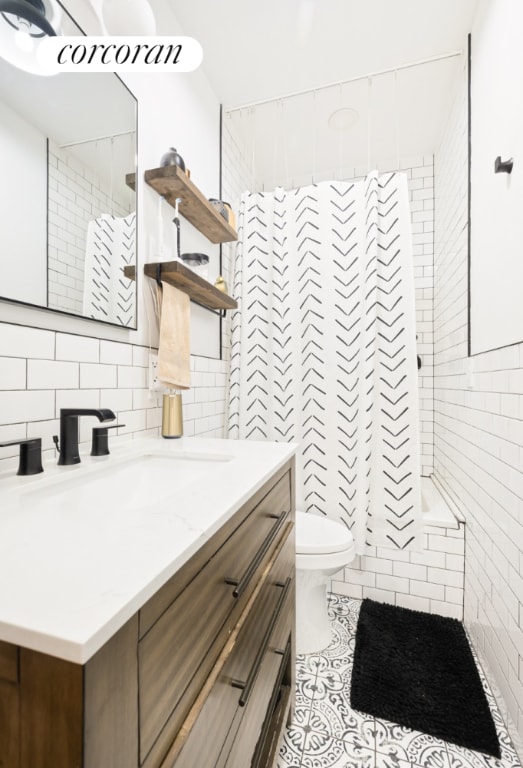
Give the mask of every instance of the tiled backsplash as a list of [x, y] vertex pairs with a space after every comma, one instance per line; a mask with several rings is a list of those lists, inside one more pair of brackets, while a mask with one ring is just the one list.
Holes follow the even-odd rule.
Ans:
[[[124, 424], [113, 439], [150, 433], [158, 434], [161, 423], [161, 396], [150, 394], [148, 387], [148, 348], [140, 346], [4, 323], [0, 323], [0, 441], [29, 437], [43, 437], [44, 456], [54, 456], [52, 437], [59, 432], [59, 412], [62, 407], [104, 407], [114, 410], [120, 423]], [[184, 435], [222, 436], [224, 431], [226, 377], [224, 361], [192, 356], [192, 388], [183, 393]], [[16, 466], [17, 447], [0, 449], [0, 467]], [[90, 442], [91, 427], [98, 424], [97, 419], [85, 417], [80, 423], [82, 442]]]
[[[521, 472], [523, 449], [523, 344], [516, 345], [467, 359], [467, 308], [468, 296], [467, 273], [467, 101], [466, 72], [465, 68], [444, 138], [435, 158], [436, 198], [434, 328], [435, 358], [435, 473], [456, 500], [465, 515], [467, 532], [466, 542], [465, 621], [476, 647], [487, 661], [495, 688], [501, 692], [503, 699], [500, 703], [515, 743], [523, 757], [523, 476]], [[474, 370], [472, 386], [468, 386], [468, 365]]]

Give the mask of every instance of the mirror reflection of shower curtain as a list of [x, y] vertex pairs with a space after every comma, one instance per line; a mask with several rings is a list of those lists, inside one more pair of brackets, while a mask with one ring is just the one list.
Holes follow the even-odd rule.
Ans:
[[232, 315], [229, 434], [232, 438], [297, 442], [297, 508], [324, 515], [345, 524], [353, 533], [358, 554], [368, 553], [369, 544], [401, 550], [421, 548], [421, 512], [419, 490], [418, 401], [415, 336], [414, 282], [407, 183], [405, 175], [393, 173], [380, 176], [375, 172], [359, 182], [325, 182], [289, 191], [279, 188], [273, 193], [244, 193], [240, 212], [234, 293], [239, 308]]
[[83, 308], [84, 316], [125, 326], [135, 326], [135, 282], [124, 276], [123, 267], [135, 264], [136, 212], [132, 213], [125, 217], [115, 217], [109, 214], [104, 214], [100, 217], [89, 222], [87, 236], [85, 263]]

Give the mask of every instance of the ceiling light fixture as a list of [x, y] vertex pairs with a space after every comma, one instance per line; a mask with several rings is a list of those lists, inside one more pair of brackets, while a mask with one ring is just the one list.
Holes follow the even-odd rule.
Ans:
[[344, 107], [332, 112], [328, 120], [329, 128], [339, 131], [348, 131], [359, 121], [359, 114], [355, 109]]
[[16, 67], [34, 74], [44, 74], [36, 58], [38, 43], [42, 38], [60, 35], [61, 15], [61, 10], [56, 0], [0, 0], [0, 56]]
[[100, 17], [109, 35], [141, 35], [152, 36], [156, 34], [156, 22], [152, 8], [147, 0], [105, 0], [102, 5]]

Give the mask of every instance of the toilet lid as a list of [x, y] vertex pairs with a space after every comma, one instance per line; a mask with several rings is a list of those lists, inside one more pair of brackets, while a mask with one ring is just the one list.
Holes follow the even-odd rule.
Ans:
[[353, 547], [353, 538], [351, 533], [341, 524], [313, 514], [308, 514], [297, 511], [296, 516], [296, 553], [301, 554], [324, 554], [340, 552]]

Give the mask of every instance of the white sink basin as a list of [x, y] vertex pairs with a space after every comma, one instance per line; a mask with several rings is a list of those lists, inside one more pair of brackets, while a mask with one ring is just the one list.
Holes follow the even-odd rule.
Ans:
[[40, 502], [51, 502], [56, 509], [72, 508], [97, 509], [103, 504], [110, 508], [118, 507], [120, 512], [151, 508], [169, 497], [171, 504], [175, 503], [180, 490], [198, 481], [206, 481], [210, 474], [220, 470], [233, 457], [222, 454], [208, 454], [150, 451], [137, 456], [131, 456], [117, 460], [106, 461], [79, 472], [76, 464], [69, 478], [59, 477], [45, 487], [28, 491], [24, 495], [28, 502], [34, 495]]

